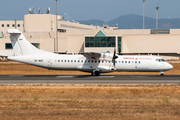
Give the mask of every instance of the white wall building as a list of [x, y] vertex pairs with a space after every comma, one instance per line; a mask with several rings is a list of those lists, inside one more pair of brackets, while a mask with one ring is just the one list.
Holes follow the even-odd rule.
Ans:
[[[156, 55], [176, 55], [180, 53], [180, 29], [153, 30], [149, 29], [117, 29], [117, 27], [108, 27], [106, 28], [98, 26], [86, 25], [75, 22], [64, 21], [63, 18], [59, 15], [58, 24], [58, 52], [61, 53], [76, 53], [76, 54], [84, 52], [95, 52], [108, 51], [112, 52], [116, 49], [117, 53], [126, 54], [143, 54], [147, 55], [151, 54]], [[20, 29], [28, 40], [37, 47], [41, 49], [46, 51], [55, 52], [56, 44], [55, 40], [56, 36], [56, 16], [49, 14], [28, 14], [24, 16], [24, 20], [20, 21], [5, 21], [0, 21], [0, 56], [4, 56], [4, 52], [8, 51], [7, 56], [11, 54], [12, 48], [8, 34], [6, 33], [7, 29], [15, 28]]]

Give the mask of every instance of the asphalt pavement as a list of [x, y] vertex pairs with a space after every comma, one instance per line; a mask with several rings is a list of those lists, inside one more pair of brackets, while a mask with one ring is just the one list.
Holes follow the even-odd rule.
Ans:
[[162, 76], [158, 75], [102, 75], [98, 76], [82, 75], [0, 75], [0, 84], [3, 85], [7, 84], [11, 85], [18, 84], [180, 84], [180, 75], [166, 75]]

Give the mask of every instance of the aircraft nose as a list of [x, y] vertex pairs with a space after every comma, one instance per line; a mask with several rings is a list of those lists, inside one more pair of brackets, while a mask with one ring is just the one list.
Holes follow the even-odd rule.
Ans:
[[170, 64], [168, 64], [168, 68], [171, 69], [174, 67]]

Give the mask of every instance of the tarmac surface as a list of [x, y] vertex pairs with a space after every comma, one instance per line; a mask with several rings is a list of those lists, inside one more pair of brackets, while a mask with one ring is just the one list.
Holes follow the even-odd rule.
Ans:
[[34, 85], [43, 84], [85, 84], [180, 84], [180, 75], [166, 75], [162, 76], [158, 75], [102, 75], [98, 76], [82, 75], [0, 75], [0, 84], [2, 85], [6, 85], [25, 84], [36, 84]]

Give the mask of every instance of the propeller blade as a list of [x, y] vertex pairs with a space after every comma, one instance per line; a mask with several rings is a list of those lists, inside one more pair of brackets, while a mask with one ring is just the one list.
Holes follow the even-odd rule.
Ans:
[[114, 52], [112, 61], [113, 63], [114, 68], [115, 66], [115, 59], [119, 58], [118, 57], [117, 55], [116, 57], [116, 49], [114, 47]]
[[115, 59], [113, 59], [113, 65], [115, 68]]
[[116, 53], [116, 49], [114, 47], [114, 55], [113, 55], [114, 57]]

